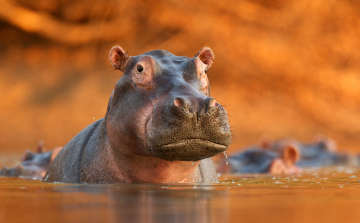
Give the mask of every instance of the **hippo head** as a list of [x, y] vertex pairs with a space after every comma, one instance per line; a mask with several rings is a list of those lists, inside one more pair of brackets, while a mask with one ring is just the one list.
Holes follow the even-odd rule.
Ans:
[[335, 141], [328, 137], [317, 134], [313, 139], [312, 143], [300, 143], [299, 149], [301, 147], [302, 155], [299, 164], [301, 166], [318, 167], [322, 166], [341, 165], [352, 165], [354, 160], [353, 161], [353, 157], [348, 154], [337, 151], [337, 147]]
[[273, 151], [277, 152], [281, 152], [286, 146], [291, 145], [297, 147], [300, 153], [300, 158], [297, 162], [297, 165], [301, 167], [318, 167], [336, 165], [354, 165], [355, 161], [353, 157], [348, 154], [339, 152], [337, 151], [336, 144], [333, 140], [328, 137], [321, 135], [316, 135], [311, 143], [303, 143], [293, 139], [283, 139], [275, 141], [267, 140], [261, 143], [263, 148], [267, 148]]
[[300, 156], [299, 150], [295, 146], [291, 145], [288, 145], [282, 149], [284, 150], [278, 152], [263, 148], [259, 148], [255, 146], [230, 156], [230, 157], [221, 161], [217, 166], [217, 173], [240, 173], [244, 174], [251, 173], [269, 173], [274, 175], [289, 174], [295, 174], [300, 173], [300, 170], [295, 164], [298, 160]]
[[150, 51], [139, 56], [129, 56], [120, 46], [114, 46], [110, 52], [110, 61], [113, 66], [124, 73], [117, 83], [110, 99], [106, 116], [107, 133], [110, 145], [115, 153], [121, 153], [126, 156], [132, 154], [156, 157], [168, 161], [196, 161], [213, 156], [219, 153], [226, 151], [231, 142], [231, 134], [226, 111], [214, 98], [210, 97], [210, 89], [207, 71], [213, 62], [214, 56], [210, 48], [203, 48], [192, 58], [177, 56], [163, 50]]

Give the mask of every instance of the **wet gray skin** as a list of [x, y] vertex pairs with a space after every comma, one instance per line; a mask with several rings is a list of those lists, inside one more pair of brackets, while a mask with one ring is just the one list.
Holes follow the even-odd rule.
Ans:
[[270, 172], [271, 163], [276, 159], [280, 158], [279, 154], [272, 151], [254, 147], [255, 148], [250, 148], [233, 155], [229, 157], [227, 161], [230, 169], [229, 170], [230, 173], [240, 173], [244, 174], [249, 173], [266, 173]]
[[276, 142], [271, 146], [272, 150], [276, 151], [280, 149], [287, 144], [292, 144], [298, 148], [301, 154], [300, 158], [296, 164], [301, 167], [318, 167], [340, 165], [353, 165], [354, 159], [350, 154], [343, 153], [336, 151], [335, 145], [333, 145], [328, 141], [331, 139], [322, 139], [318, 141], [310, 143], [302, 143], [295, 140], [280, 140]]
[[299, 143], [299, 150], [301, 151], [301, 155], [300, 159], [297, 164], [302, 167], [320, 167], [324, 166], [343, 165], [347, 165], [351, 164], [352, 158], [347, 154], [338, 152], [330, 151], [323, 142], [318, 142], [320, 143], [310, 144], [303, 144]]
[[214, 57], [212, 51], [208, 48], [203, 48], [192, 58], [177, 56], [163, 50], [150, 51], [139, 56], [130, 57], [121, 47], [113, 47], [110, 53], [110, 60], [115, 69], [122, 70], [124, 74], [117, 83], [110, 99], [105, 117], [87, 127], [71, 140], [62, 150], [51, 165], [44, 178], [45, 182], [70, 182], [74, 183], [83, 182], [91, 183], [132, 182], [199, 182], [212, 183], [218, 181], [214, 167], [210, 158], [218, 153], [226, 151], [231, 142], [231, 134], [225, 109], [210, 96], [210, 88], [206, 73], [211, 64]]

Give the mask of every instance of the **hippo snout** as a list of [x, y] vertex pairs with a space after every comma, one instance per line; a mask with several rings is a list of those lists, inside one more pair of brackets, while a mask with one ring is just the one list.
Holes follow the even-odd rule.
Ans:
[[226, 151], [231, 142], [231, 134], [226, 111], [213, 97], [177, 97], [163, 105], [155, 106], [154, 112], [146, 126], [146, 138], [148, 147], [152, 154], [159, 158], [170, 161], [176, 160], [185, 161], [195, 161], [214, 156], [219, 153]]

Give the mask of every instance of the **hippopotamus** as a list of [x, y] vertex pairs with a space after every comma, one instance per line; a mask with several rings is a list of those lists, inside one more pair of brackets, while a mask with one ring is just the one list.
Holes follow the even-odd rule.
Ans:
[[43, 180], [45, 182], [84, 183], [113, 183], [117, 182], [126, 183], [140, 182], [157, 183], [179, 182], [198, 183], [213, 183], [218, 182], [217, 174], [212, 162], [211, 157], [228, 149], [232, 139], [226, 110], [210, 95], [210, 87], [207, 72], [213, 62], [214, 54], [210, 48], [204, 47], [193, 57], [176, 56], [166, 50], [158, 50], [150, 51], [138, 56], [131, 56], [119, 46], [115, 46], [110, 50], [109, 59], [114, 68], [123, 72], [122, 76], [117, 82], [109, 100], [105, 117], [91, 124], [79, 133], [69, 142], [63, 148], [51, 164]]
[[316, 135], [311, 142], [306, 143], [298, 141], [294, 139], [281, 139], [276, 141], [265, 143], [268, 145], [263, 147], [272, 151], [281, 153], [284, 148], [290, 144], [299, 149], [301, 155], [299, 159], [296, 164], [301, 167], [320, 167], [340, 165], [356, 165], [356, 159], [349, 154], [337, 151], [337, 147], [335, 141], [328, 137], [321, 135]]
[[289, 145], [283, 149], [281, 153], [276, 152], [262, 148], [258, 145], [254, 145], [241, 151], [234, 154], [223, 160], [218, 164], [217, 169], [219, 173], [249, 174], [258, 173], [269, 173], [274, 175], [289, 174], [295, 174], [300, 173], [300, 169], [295, 164], [298, 160], [300, 156], [300, 152], [295, 146]]
[[50, 164], [55, 158], [56, 156], [63, 147], [56, 147], [52, 150], [47, 152], [46, 153], [43, 144], [43, 142], [39, 142], [37, 146], [36, 151], [34, 152], [28, 150], [22, 155], [21, 159], [21, 163], [17, 165], [13, 168], [8, 168], [4, 167], [4, 168], [0, 170], [0, 176], [13, 177], [21, 177], [42, 179], [44, 176]]

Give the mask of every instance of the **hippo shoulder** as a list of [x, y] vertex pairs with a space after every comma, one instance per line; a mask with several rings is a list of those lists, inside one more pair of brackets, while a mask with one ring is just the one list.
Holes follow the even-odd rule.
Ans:
[[86, 150], [91, 150], [95, 149], [98, 142], [98, 138], [101, 127], [104, 120], [103, 118], [91, 124], [79, 133], [70, 141], [69, 141], [59, 153], [51, 164], [46, 174], [43, 179], [44, 182], [52, 182], [75, 183], [80, 183], [80, 174], [82, 167], [82, 163], [85, 151]]

